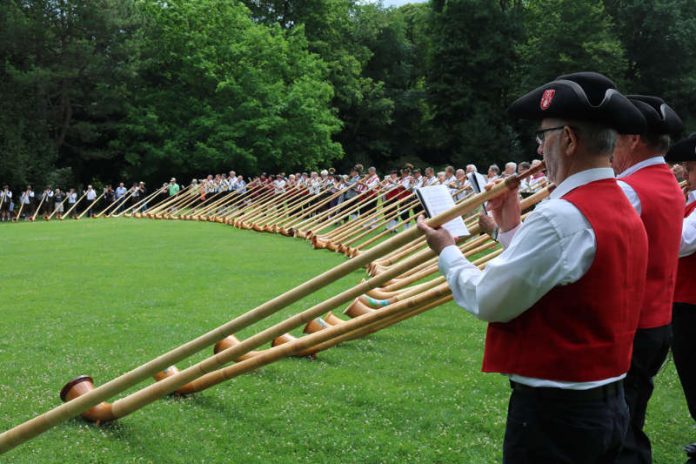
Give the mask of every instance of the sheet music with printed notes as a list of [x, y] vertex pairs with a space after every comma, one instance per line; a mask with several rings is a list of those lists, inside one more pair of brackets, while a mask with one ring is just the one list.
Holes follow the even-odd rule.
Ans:
[[[442, 185], [435, 185], [416, 189], [416, 193], [428, 216], [431, 218], [454, 207], [455, 203], [446, 186]], [[457, 237], [468, 236], [470, 234], [462, 218], [457, 216], [456, 218], [442, 225], [442, 227], [449, 231], [452, 236]]]

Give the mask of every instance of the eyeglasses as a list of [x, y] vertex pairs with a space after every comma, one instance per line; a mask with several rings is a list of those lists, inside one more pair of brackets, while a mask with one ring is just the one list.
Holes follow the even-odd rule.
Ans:
[[545, 136], [547, 132], [564, 129], [567, 126], [563, 125], [565, 126], [561, 126], [555, 127], [539, 130], [535, 132], [535, 138], [536, 142], [538, 145], [542, 145], [545, 139]]

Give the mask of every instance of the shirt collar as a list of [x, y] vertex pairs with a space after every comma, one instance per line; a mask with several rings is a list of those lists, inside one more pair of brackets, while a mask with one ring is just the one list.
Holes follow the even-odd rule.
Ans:
[[594, 181], [606, 179], [614, 178], [614, 171], [610, 168], [594, 168], [579, 172], [568, 177], [551, 193], [550, 198], [555, 199], [559, 199], [571, 191], [579, 187]]
[[693, 190], [689, 192], [687, 196], [687, 204], [689, 204], [695, 201], [696, 201], [696, 190]]
[[656, 155], [633, 165], [621, 173], [617, 175], [617, 178], [622, 178], [630, 175], [645, 167], [662, 164], [665, 164], [665, 158], [661, 155]]

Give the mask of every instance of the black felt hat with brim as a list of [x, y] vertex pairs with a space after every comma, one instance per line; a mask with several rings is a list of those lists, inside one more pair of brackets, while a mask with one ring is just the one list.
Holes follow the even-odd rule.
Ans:
[[679, 133], [684, 127], [682, 120], [678, 115], [662, 98], [654, 96], [638, 95], [627, 95], [626, 97], [640, 110], [646, 121], [646, 132], [661, 135], [673, 135]]
[[582, 72], [562, 76], [533, 90], [512, 103], [508, 109], [509, 114], [520, 119], [537, 120], [553, 118], [590, 122], [612, 128], [623, 134], [642, 134], [646, 128], [646, 121], [640, 111], [623, 95], [615, 87], [614, 83], [603, 75], [592, 72]]
[[696, 133], [693, 133], [688, 137], [678, 142], [671, 146], [665, 157], [666, 161], [673, 163], [681, 162], [696, 161]]

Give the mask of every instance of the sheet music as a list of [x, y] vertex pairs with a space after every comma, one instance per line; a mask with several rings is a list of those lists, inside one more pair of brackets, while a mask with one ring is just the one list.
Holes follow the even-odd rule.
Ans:
[[469, 181], [475, 193], [481, 193], [487, 183], [487, 179], [481, 174], [477, 172], [472, 172], [468, 174]]
[[[455, 206], [454, 200], [450, 194], [448, 188], [443, 185], [434, 185], [436, 186], [421, 187], [416, 190], [417, 195], [427, 212], [429, 217], [434, 217], [445, 211], [449, 210]], [[460, 216], [442, 225], [448, 232], [455, 237], [469, 236], [470, 234], [462, 218]]]

